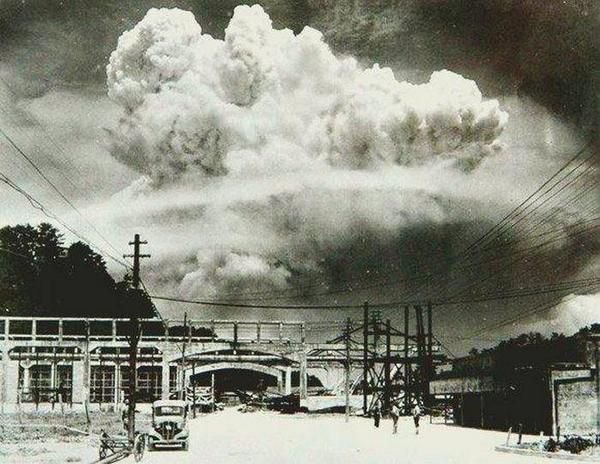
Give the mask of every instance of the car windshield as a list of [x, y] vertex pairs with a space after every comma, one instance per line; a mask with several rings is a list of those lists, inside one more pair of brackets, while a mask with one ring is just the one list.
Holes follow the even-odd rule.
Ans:
[[161, 406], [155, 408], [155, 415], [158, 416], [167, 416], [165, 415], [174, 416], [183, 416], [184, 411], [182, 407], [178, 406]]

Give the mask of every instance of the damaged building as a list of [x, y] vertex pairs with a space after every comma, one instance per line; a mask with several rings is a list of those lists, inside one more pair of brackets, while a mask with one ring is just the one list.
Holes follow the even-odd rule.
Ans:
[[537, 334], [526, 335], [500, 344], [497, 348], [454, 360], [452, 364], [452, 369], [439, 375], [430, 385], [430, 393], [444, 399], [452, 409], [455, 423], [462, 426], [504, 430], [511, 427], [524, 433], [561, 435], [574, 434], [584, 435], [600, 433], [600, 333], [586, 329], [571, 337], [556, 335], [549, 339], [545, 339]]

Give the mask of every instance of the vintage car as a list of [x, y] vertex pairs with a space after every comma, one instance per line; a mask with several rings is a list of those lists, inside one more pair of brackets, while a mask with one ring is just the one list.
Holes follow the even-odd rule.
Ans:
[[157, 400], [152, 405], [152, 427], [148, 434], [147, 442], [149, 451], [160, 448], [181, 448], [188, 451], [189, 441], [189, 432], [187, 422], [188, 405], [185, 401], [179, 400]]

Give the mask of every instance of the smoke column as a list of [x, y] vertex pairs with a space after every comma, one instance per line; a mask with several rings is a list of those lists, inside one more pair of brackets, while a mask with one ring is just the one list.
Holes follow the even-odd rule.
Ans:
[[228, 295], [237, 292], [279, 291], [312, 279], [327, 286], [345, 273], [339, 269], [346, 256], [359, 275], [367, 271], [375, 256], [394, 248], [396, 238], [417, 228], [455, 223], [462, 214], [449, 192], [451, 185], [471, 176], [485, 159], [503, 156], [498, 139], [509, 119], [496, 100], [485, 100], [474, 82], [449, 71], [434, 72], [427, 83], [416, 85], [396, 80], [391, 70], [377, 66], [364, 69], [352, 58], [334, 56], [319, 31], [307, 27], [296, 36], [291, 30], [275, 30], [261, 6], [237, 6], [221, 41], [203, 33], [192, 13], [174, 9], [151, 9], [142, 21], [121, 36], [107, 66], [109, 97], [123, 107], [122, 117], [112, 135], [112, 154], [144, 176], [122, 195], [146, 199], [144, 214], [172, 223], [176, 219], [193, 229], [197, 241], [196, 266], [181, 271], [180, 292], [187, 297]]

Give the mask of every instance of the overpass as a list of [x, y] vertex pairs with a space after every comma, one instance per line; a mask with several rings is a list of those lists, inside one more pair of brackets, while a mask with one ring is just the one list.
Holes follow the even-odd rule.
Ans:
[[[360, 331], [360, 327], [351, 328], [351, 321], [313, 322], [271, 321], [191, 320], [187, 321], [147, 319], [141, 321], [142, 333], [138, 349], [137, 388], [141, 402], [164, 398], [190, 384], [191, 376], [228, 369], [250, 370], [269, 376], [283, 395], [296, 390], [302, 400], [308, 397], [308, 375], [316, 376], [331, 394], [343, 394], [348, 387], [351, 394], [368, 389], [372, 392], [378, 389], [375, 372], [383, 365], [388, 377], [403, 382], [401, 364], [416, 367], [425, 361], [412, 336], [404, 338], [405, 343], [397, 344], [385, 344], [361, 344], [352, 339], [352, 333]], [[59, 401], [73, 405], [85, 402], [116, 406], [127, 398], [129, 319], [69, 318], [32, 318], [0, 317], [0, 397], [2, 406], [30, 402], [36, 404]], [[364, 383], [366, 359], [369, 376]], [[391, 394], [391, 385], [382, 389]]]

